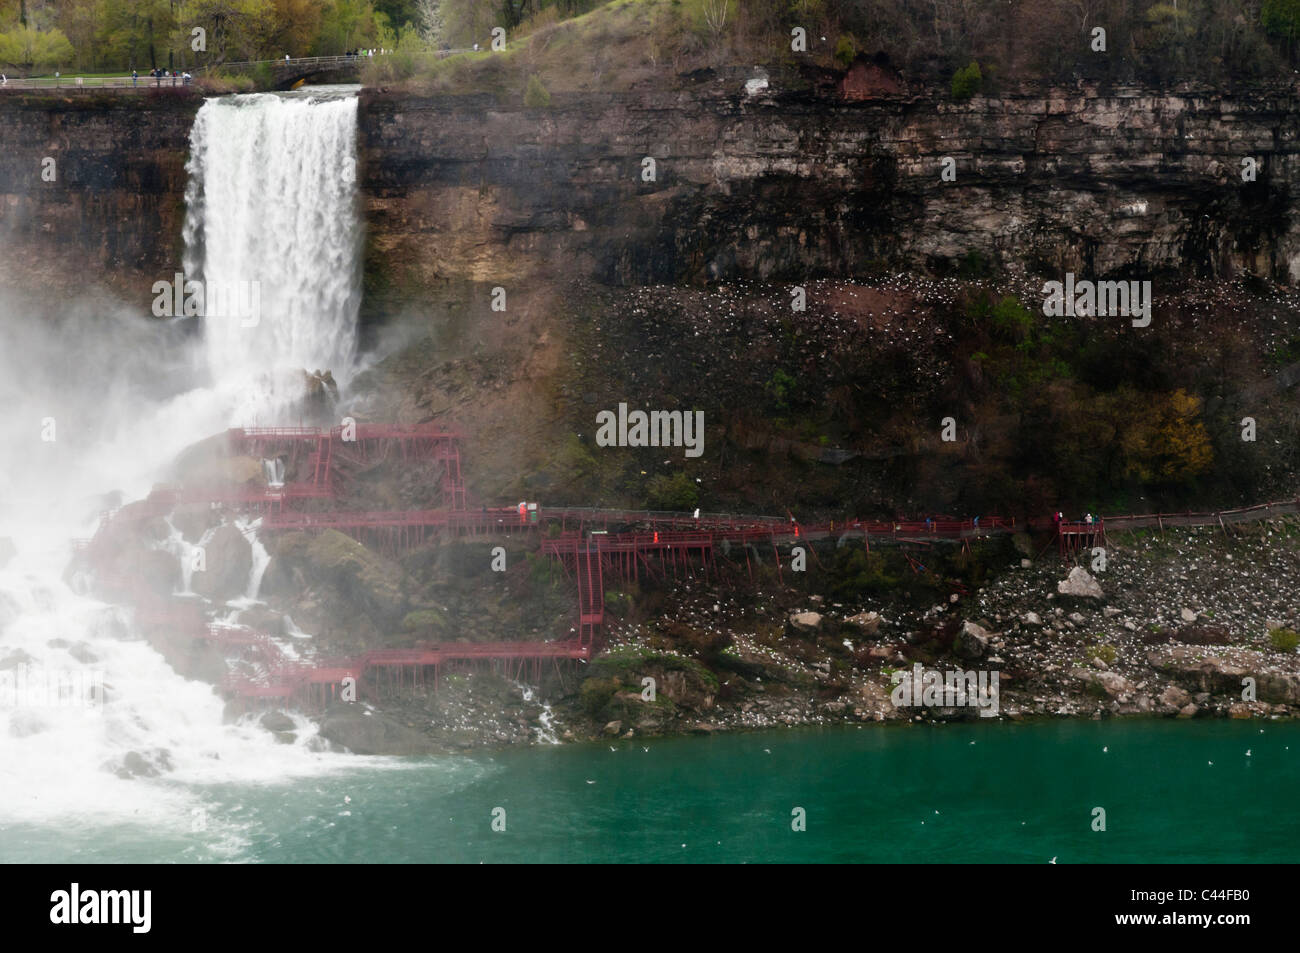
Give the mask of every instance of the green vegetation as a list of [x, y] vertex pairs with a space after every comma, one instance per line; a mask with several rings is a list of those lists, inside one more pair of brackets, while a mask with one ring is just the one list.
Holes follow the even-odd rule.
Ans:
[[681, 671], [696, 679], [710, 691], [717, 691], [719, 684], [717, 676], [701, 663], [693, 659], [670, 653], [633, 648], [616, 648], [590, 662], [590, 680], [612, 678], [618, 685], [641, 690], [640, 679], [653, 669], [664, 671]]
[[1099, 644], [1088, 648], [1087, 653], [1088, 657], [1100, 660], [1108, 665], [1113, 664], [1117, 656], [1116, 648], [1109, 644]]
[[524, 95], [524, 105], [534, 108], [545, 107], [551, 105], [551, 98], [549, 93], [536, 74], [530, 76], [527, 88]]
[[36, 67], [48, 67], [62, 64], [72, 60], [73, 49], [65, 34], [57, 29], [41, 32], [30, 26], [20, 25], [5, 33], [0, 33], [0, 61], [28, 71]]
[[592, 717], [597, 717], [604, 711], [620, 687], [620, 681], [616, 678], [603, 678], [589, 677], [583, 681], [580, 690], [580, 703], [585, 711]]
[[1300, 634], [1290, 628], [1272, 628], [1269, 633], [1270, 643], [1275, 650], [1285, 652], [1293, 652], [1300, 643]]
[[[1300, 31], [1300, 0], [1132, 3], [1110, 0], [1079, 4], [1026, 0], [1012, 4], [893, 0], [363, 0], [0, 0], [0, 62], [24, 71], [49, 67], [81, 71], [175, 68], [306, 55], [336, 55], [355, 49], [397, 50], [401, 55], [366, 65], [387, 81], [483, 91], [481, 70], [508, 68], [518, 97], [533, 72], [546, 89], [625, 88], [652, 76], [675, 77], [703, 67], [808, 64], [844, 70], [859, 54], [881, 54], [908, 76], [937, 86], [951, 82], [953, 95], [962, 99], [977, 92], [993, 72], [1014, 80], [1068, 80], [1077, 73], [1091, 79], [1159, 81], [1290, 75]], [[448, 67], [445, 60], [412, 54], [451, 48], [488, 50], [495, 26], [506, 29], [508, 45], [494, 66]], [[797, 54], [790, 49], [790, 30], [798, 25], [807, 31], [809, 49]], [[1105, 26], [1110, 56], [1091, 49], [1091, 29]], [[206, 30], [204, 49], [194, 48], [194, 29]]]
[[835, 61], [842, 67], [847, 68], [852, 62], [856, 56], [857, 50], [853, 37], [850, 35], [845, 34], [839, 37], [836, 44], [835, 55]]
[[766, 385], [766, 389], [771, 396], [777, 409], [784, 412], [789, 409], [788, 398], [792, 392], [797, 382], [796, 378], [781, 368], [777, 368]]
[[648, 504], [650, 509], [682, 511], [693, 510], [698, 504], [699, 495], [697, 487], [686, 473], [680, 471], [670, 476], [658, 475], [650, 479], [647, 494]]
[[967, 66], [956, 71], [953, 76], [951, 86], [952, 94], [955, 99], [962, 100], [969, 99], [982, 88], [983, 78], [978, 62], [972, 60]]
[[885, 556], [878, 552], [868, 552], [865, 548], [854, 546], [837, 549], [830, 571], [832, 581], [830, 594], [838, 599], [851, 600], [866, 594], [876, 594], [892, 592], [899, 584], [901, 578], [896, 572], [891, 572]]
[[147, 70], [156, 66], [179, 69], [237, 61], [278, 59], [284, 56], [336, 55], [360, 48], [400, 50], [417, 42], [420, 49], [432, 49], [438, 41], [440, 4], [434, 0], [0, 0], [0, 63], [22, 70], [50, 67], [81, 72]]

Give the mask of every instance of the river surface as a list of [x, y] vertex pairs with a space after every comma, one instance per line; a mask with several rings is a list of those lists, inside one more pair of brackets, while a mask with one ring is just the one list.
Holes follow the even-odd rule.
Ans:
[[[0, 861], [138, 862], [881, 862], [1145, 863], [1150, 862], [1294, 862], [1300, 858], [1300, 819], [1293, 808], [1300, 790], [1300, 725], [1275, 722], [1092, 721], [821, 729], [529, 748], [463, 757], [355, 760], [356, 766], [280, 783], [218, 783], [184, 792], [202, 804], [186, 826], [171, 830], [143, 815], [139, 822], [65, 818], [55, 825], [0, 825]], [[806, 831], [793, 830], [796, 807], [806, 811]], [[1097, 807], [1105, 808], [1105, 831], [1092, 830]], [[492, 830], [496, 808], [504, 809], [504, 831]]]

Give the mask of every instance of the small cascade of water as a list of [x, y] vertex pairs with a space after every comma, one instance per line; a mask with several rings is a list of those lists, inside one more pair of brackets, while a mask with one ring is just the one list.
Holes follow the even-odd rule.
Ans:
[[286, 634], [295, 639], [308, 639], [313, 638], [312, 634], [306, 632], [300, 629], [290, 615], [286, 613], [283, 616], [283, 622]]
[[[538, 717], [539, 725], [536, 729], [538, 743], [547, 744], [557, 745], [561, 743], [556, 731], [553, 720], [553, 712], [549, 703], [541, 703], [542, 710]], [[522, 697], [525, 702], [532, 702], [534, 698], [533, 688], [524, 686], [522, 690]]]
[[281, 458], [270, 458], [262, 461], [264, 475], [269, 487], [276, 488], [283, 487], [285, 480], [285, 461]]
[[260, 519], [250, 524], [246, 521], [237, 521], [236, 525], [249, 541], [252, 551], [252, 563], [248, 585], [244, 597], [251, 602], [256, 602], [259, 598], [262, 581], [271, 559], [270, 555], [258, 536], [257, 529], [260, 525]]
[[185, 539], [180, 529], [175, 526], [171, 518], [167, 517], [165, 521], [169, 531], [168, 537], [159, 544], [159, 548], [177, 557], [182, 577], [182, 588], [176, 595], [187, 596], [197, 595], [192, 588], [193, 576], [195, 571], [205, 571], [205, 555], [207, 546], [218, 527], [212, 527], [206, 530], [196, 544], [191, 544]]

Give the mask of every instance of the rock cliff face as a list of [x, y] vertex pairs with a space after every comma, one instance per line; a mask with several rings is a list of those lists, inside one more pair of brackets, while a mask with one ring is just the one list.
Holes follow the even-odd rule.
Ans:
[[[46, 293], [89, 291], [97, 284], [109, 285], [128, 301], [139, 301], [147, 312], [152, 281], [169, 277], [180, 267], [189, 130], [202, 98], [190, 90], [158, 93], [0, 94], [0, 281]], [[49, 180], [47, 157], [53, 160], [53, 181]]]
[[[368, 252], [368, 311], [381, 314], [394, 294], [430, 291], [447, 282], [586, 276], [617, 284], [751, 277], [782, 280], [857, 275], [874, 268], [979, 269], [997, 267], [1095, 275], [1250, 272], [1300, 280], [1300, 229], [1290, 209], [1300, 177], [1300, 117], [1290, 88], [1252, 89], [1235, 93], [1128, 89], [1021, 90], [954, 104], [946, 96], [858, 89], [856, 102], [836, 92], [782, 92], [776, 83], [750, 97], [739, 81], [705, 77], [686, 90], [556, 98], [548, 109], [499, 106], [489, 97], [416, 97], [366, 90], [359, 115]], [[97, 275], [116, 283], [171, 274], [180, 260], [187, 135], [201, 97], [188, 91], [172, 95], [3, 95], [0, 105], [0, 228], [9, 278], [45, 287]], [[44, 157], [56, 159], [56, 181], [41, 180]], [[1258, 161], [1254, 182], [1242, 181], [1244, 158]], [[944, 158], [951, 158], [956, 181], [943, 181]]]
[[[942, 270], [998, 267], [1096, 275], [1247, 272], [1300, 280], [1300, 230], [1290, 214], [1300, 123], [1290, 89], [1163, 93], [1137, 89], [1024, 90], [958, 104], [939, 96], [894, 96], [856, 101], [768, 89], [749, 97], [738, 83], [709, 80], [686, 92], [557, 98], [550, 109], [503, 108], [486, 99], [409, 97], [366, 91], [361, 108], [362, 181], [371, 236], [370, 269], [427, 288], [449, 280], [488, 281], [585, 273], [605, 282], [633, 283], [749, 277], [789, 280], [815, 276], [853, 276], [874, 267]], [[1243, 158], [1256, 159], [1254, 182], [1243, 181]], [[943, 181], [944, 158], [951, 158], [956, 181]], [[655, 159], [654, 181], [643, 175], [645, 157]]]

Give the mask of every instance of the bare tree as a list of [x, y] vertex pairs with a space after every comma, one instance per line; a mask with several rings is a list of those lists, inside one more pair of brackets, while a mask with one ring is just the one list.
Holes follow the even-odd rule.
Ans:
[[444, 38], [445, 28], [441, 7], [441, 0], [418, 0], [417, 11], [419, 19], [421, 35], [434, 50], [438, 49]]
[[716, 39], [724, 30], [730, 14], [731, 0], [704, 0], [703, 11], [706, 23]]

